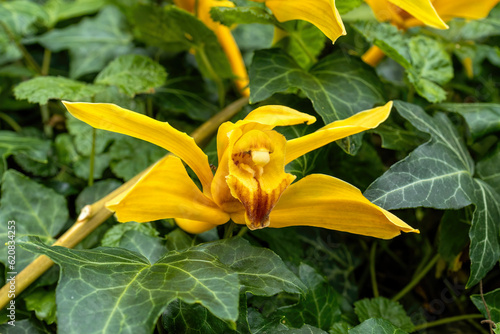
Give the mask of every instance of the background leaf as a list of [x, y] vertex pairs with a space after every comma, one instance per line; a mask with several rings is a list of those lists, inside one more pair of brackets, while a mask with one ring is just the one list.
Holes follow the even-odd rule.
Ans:
[[152, 93], [156, 87], [162, 86], [165, 82], [167, 74], [163, 67], [148, 57], [139, 55], [125, 55], [117, 58], [99, 73], [95, 80], [95, 84], [113, 85], [117, 86], [126, 94], [132, 97], [137, 94], [142, 93]]
[[55, 53], [62, 50], [69, 50], [72, 58], [70, 66], [70, 78], [77, 78], [89, 73], [97, 72], [104, 68], [108, 62], [118, 56], [132, 52], [132, 37], [127, 28], [124, 17], [116, 7], [109, 6], [104, 8], [93, 18], [84, 18], [80, 23], [61, 29], [55, 29], [44, 34], [34, 40]]
[[[5, 222], [13, 220], [15, 222], [15, 240], [23, 236], [32, 235], [37, 235], [46, 242], [52, 242], [54, 237], [60, 232], [68, 219], [68, 213], [66, 200], [63, 196], [58, 194], [53, 190], [45, 187], [28, 178], [20, 173], [13, 170], [9, 170], [3, 174], [2, 195], [0, 202], [0, 219]], [[8, 269], [18, 272], [34, 259], [35, 255], [25, 251], [17, 246], [16, 253], [15, 269]], [[7, 245], [1, 242], [0, 247], [2, 263], [6, 264], [7, 254]], [[0, 237], [7, 241], [7, 224], [0, 224]]]
[[392, 323], [396, 327], [408, 332], [413, 332], [414, 325], [404, 309], [399, 303], [383, 297], [378, 297], [376, 298], [360, 300], [354, 303], [355, 308], [354, 310], [358, 317], [360, 322], [363, 322], [371, 318], [379, 318], [384, 319]]
[[[490, 312], [492, 322], [500, 322], [500, 288], [495, 290], [484, 294], [484, 298]], [[479, 294], [475, 294], [470, 297], [472, 301], [479, 311], [488, 319], [488, 315], [484, 306], [481, 296]]]
[[[344, 57], [338, 54], [331, 55], [322, 59], [308, 71], [303, 70], [292, 58], [279, 49], [271, 49], [256, 51], [249, 71], [250, 81], [251, 103], [262, 101], [279, 92], [289, 92], [293, 89], [301, 89], [312, 102], [315, 110], [322, 118], [325, 124], [354, 115], [360, 111], [371, 108], [376, 104], [384, 102], [378, 81], [369, 68], [362, 63]], [[348, 152], [354, 154], [360, 146], [360, 137], [353, 137], [352, 141], [348, 140], [341, 146]]]
[[474, 188], [472, 177], [474, 170], [473, 162], [462, 140], [450, 121], [444, 114], [438, 113], [433, 117], [426, 114], [420, 107], [407, 103], [396, 101], [395, 106], [400, 115], [407, 119], [419, 130], [431, 135], [431, 140], [415, 149], [407, 158], [395, 164], [369, 187], [364, 194], [369, 199], [374, 203], [387, 209], [409, 208], [422, 206], [443, 209], [457, 209], [471, 204], [471, 194]]
[[73, 101], [77, 101], [90, 98], [102, 89], [97, 86], [90, 85], [85, 83], [61, 77], [40, 76], [21, 83], [14, 89], [14, 93], [17, 99], [26, 99], [32, 103], [37, 103], [41, 105], [46, 104], [51, 99], [56, 99]]
[[403, 330], [396, 327], [388, 321], [383, 319], [377, 318], [373, 318], [364, 321], [364, 322], [348, 331], [349, 334], [363, 334], [367, 333], [376, 334], [409, 334]]
[[[163, 309], [173, 300], [180, 298], [189, 303], [199, 302], [220, 318], [234, 321], [237, 317], [238, 294], [239, 286], [236, 274], [228, 270], [213, 256], [199, 250], [191, 249], [180, 253], [176, 252], [169, 253], [152, 265], [143, 257], [122, 248], [100, 248], [80, 251], [57, 247], [48, 247], [36, 239], [29, 239], [22, 245], [27, 249], [47, 255], [62, 267], [62, 274], [56, 291], [58, 319], [58, 328], [68, 334], [85, 332], [90, 333], [150, 333]], [[131, 300], [142, 300], [141, 304], [134, 304]]]

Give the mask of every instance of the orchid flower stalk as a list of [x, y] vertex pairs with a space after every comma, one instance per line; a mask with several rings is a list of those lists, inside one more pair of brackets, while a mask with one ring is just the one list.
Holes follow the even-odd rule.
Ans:
[[[365, 0], [367, 4], [371, 7], [377, 19], [382, 22], [387, 21], [401, 29], [405, 30], [417, 26], [422, 26], [426, 25], [438, 29], [448, 29], [446, 22], [454, 18], [479, 19], [486, 17], [494, 6], [499, 3], [499, 0], [480, 0], [476, 1], [454, 0]], [[363, 62], [375, 67], [382, 60], [385, 55], [382, 50], [376, 46], [372, 46], [362, 57]]]
[[[273, 129], [278, 126], [287, 126], [315, 122], [315, 117], [284, 106], [266, 106], [255, 109], [244, 120], [223, 123], [219, 128], [217, 136], [218, 168], [214, 175], [209, 165], [207, 156], [188, 135], [175, 129], [167, 123], [158, 121], [112, 104], [63, 102], [72, 115], [94, 127], [128, 135], [150, 142], [164, 148], [173, 154], [161, 160], [145, 173], [132, 188], [105, 204], [109, 209], [115, 212], [118, 220], [122, 222], [130, 221], [145, 222], [159, 219], [174, 218], [180, 227], [190, 233], [201, 233], [232, 220], [238, 224], [245, 224], [252, 230], [267, 227], [276, 228], [299, 225], [314, 226], [387, 239], [392, 238], [403, 232], [419, 232], [391, 213], [369, 202], [356, 187], [328, 175], [317, 174], [309, 175], [294, 183], [295, 176], [284, 171], [285, 165], [302, 155], [336, 140], [376, 127], [388, 117], [393, 102], [380, 107], [361, 112], [344, 120], [336, 121], [308, 135], [287, 141], [284, 136]], [[188, 175], [182, 161], [193, 170], [201, 184], [201, 191]]]

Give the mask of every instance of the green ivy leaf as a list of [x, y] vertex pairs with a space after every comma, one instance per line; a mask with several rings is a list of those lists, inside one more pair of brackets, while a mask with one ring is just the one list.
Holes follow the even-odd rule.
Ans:
[[0, 29], [0, 65], [6, 64], [22, 58], [22, 54], [18, 47], [11, 40], [7, 34], [3, 29]]
[[105, 5], [107, 4], [107, 0], [77, 0], [73, 1], [67, 0], [49, 0], [43, 5], [49, 17], [49, 22], [47, 26], [52, 27], [60, 21], [81, 16], [95, 13]]
[[169, 52], [194, 50], [198, 65], [204, 76], [213, 79], [215, 74], [223, 78], [232, 78], [233, 76], [229, 62], [220, 45], [214, 33], [202, 22], [193, 15], [175, 6], [168, 6], [162, 7], [141, 5], [136, 7], [134, 12], [135, 24], [141, 39], [150, 45], [157, 46]]
[[[490, 312], [491, 320], [497, 323], [500, 322], [500, 289], [496, 289], [496, 290], [488, 292], [483, 295], [486, 303]], [[470, 298], [479, 311], [483, 314], [485, 318], [489, 318], [485, 308], [480, 294], [473, 294]]]
[[428, 135], [417, 130], [410, 125], [404, 128], [388, 120], [371, 131], [381, 136], [382, 142], [382, 147], [387, 149], [405, 151], [403, 152], [408, 152], [414, 149], [428, 140]]
[[104, 8], [93, 18], [84, 18], [80, 23], [61, 29], [54, 29], [32, 40], [41, 44], [52, 51], [57, 52], [64, 50], [69, 50], [72, 60], [70, 64], [70, 78], [77, 78], [89, 73], [98, 72], [111, 60], [118, 56], [130, 53], [133, 47], [132, 42], [132, 36], [128, 31], [125, 22], [125, 18], [117, 8], [109, 6]]
[[[111, 164], [110, 163], [111, 169], [115, 175], [127, 181], [166, 155], [165, 149], [145, 141], [129, 137], [124, 136], [119, 140], [115, 141], [110, 148]], [[136, 154], [141, 151], [140, 155]]]
[[290, 271], [279, 257], [275, 253], [268, 249], [251, 246], [246, 240], [238, 238], [231, 238], [218, 242], [203, 244], [196, 248], [201, 249], [208, 253], [216, 255], [220, 261], [238, 273], [241, 284], [244, 286], [246, 292], [261, 296], [271, 296], [279, 292], [284, 291], [297, 294], [305, 290], [304, 284]]
[[[249, 73], [250, 79], [251, 103], [262, 101], [279, 92], [288, 92], [292, 89], [301, 89], [312, 102], [314, 108], [326, 124], [340, 119], [344, 119], [366, 109], [372, 108], [376, 104], [384, 102], [380, 89], [381, 85], [372, 71], [363, 63], [357, 60], [336, 54], [324, 58], [317, 63], [307, 72], [303, 69], [289, 56], [279, 49], [256, 50]], [[355, 153], [359, 147], [361, 142], [360, 137], [349, 137], [354, 139], [345, 141], [341, 147], [349, 153]]]
[[323, 49], [325, 45], [326, 37], [320, 30], [313, 25], [305, 21], [299, 21], [297, 22], [292, 22], [285, 25], [288, 34], [274, 45], [275, 47], [279, 47], [286, 51], [288, 55], [292, 56], [295, 61], [303, 68], [307, 69], [317, 62], [316, 58]]
[[443, 103], [436, 106], [439, 108], [451, 112], [455, 112], [463, 116], [469, 128], [472, 139], [476, 140], [489, 134], [495, 132], [500, 131], [500, 104], [486, 103]]
[[390, 322], [384, 319], [377, 318], [373, 318], [364, 321], [364, 322], [348, 331], [349, 334], [364, 334], [368, 333], [375, 334], [409, 334], [405, 331], [396, 327]]
[[470, 225], [466, 223], [466, 219], [464, 216], [463, 210], [449, 210], [445, 211], [440, 223], [438, 247], [438, 252], [443, 259], [450, 263], [452, 263], [462, 250], [463, 251], [469, 240], [469, 233]]
[[[110, 161], [110, 157], [108, 153], [104, 153], [102, 154], [95, 154], [94, 161], [93, 177], [95, 180], [103, 178], [102, 177], [105, 169], [109, 167]], [[82, 179], [88, 180], [90, 176], [90, 157], [79, 157], [73, 164], [73, 170], [76, 176]]]
[[17, 334], [52, 334], [53, 332], [48, 329], [46, 325], [42, 322], [36, 319], [28, 319], [18, 320], [16, 319], [14, 328], [12, 325], [4, 324], [0, 325], [0, 330], [2, 333]]
[[10, 31], [16, 35], [21, 36], [34, 32], [33, 25], [38, 22], [45, 24], [48, 20], [48, 16], [44, 9], [38, 4], [34, 2], [25, 0], [17, 0], [0, 3], [0, 20]]
[[117, 86], [126, 94], [131, 97], [141, 93], [149, 93], [154, 92], [154, 88], [164, 85], [167, 75], [165, 69], [159, 64], [148, 57], [140, 55], [125, 55], [119, 57], [114, 60], [105, 68], [99, 73], [95, 80], [95, 84], [112, 85]]
[[35, 311], [36, 317], [40, 320], [44, 321], [50, 325], [56, 321], [56, 301], [55, 290], [48, 291], [42, 288], [40, 288], [23, 298], [26, 304], [26, 308], [30, 311]]
[[395, 106], [400, 115], [409, 121], [419, 130], [431, 135], [431, 139], [416, 149], [405, 159], [395, 164], [366, 190], [365, 196], [374, 203], [386, 209], [392, 209], [416, 207], [422, 206], [443, 209], [458, 209], [471, 204], [471, 195], [474, 190], [472, 176], [474, 172], [474, 165], [465, 145], [450, 121], [444, 114], [438, 113], [433, 117], [429, 116], [418, 106], [396, 100]]
[[201, 250], [194, 248], [181, 252], [168, 253], [154, 264], [150, 264], [147, 259], [127, 250], [119, 248], [98, 248], [91, 250], [73, 250], [60, 247], [47, 247], [37, 239], [31, 238], [22, 244], [26, 249], [47, 255], [62, 267], [62, 271], [56, 294], [58, 318], [58, 330], [67, 333], [151, 333], [158, 318], [168, 304], [178, 298], [188, 303], [200, 302], [215, 315], [228, 321], [235, 321], [238, 315], [238, 301], [239, 287], [237, 275], [219, 262], [216, 257]]
[[32, 137], [26, 137], [17, 133], [9, 131], [0, 131], [0, 177], [1, 177], [6, 168], [7, 164], [6, 159], [12, 155], [22, 154], [28, 157], [32, 160], [43, 163], [47, 163], [47, 156], [50, 149], [50, 141], [42, 140], [40, 138]]
[[123, 236], [123, 235], [129, 231], [137, 231], [145, 235], [153, 237], [157, 237], [160, 233], [148, 223], [127, 222], [125, 223], [117, 224], [108, 230], [101, 241], [101, 245], [104, 247], [118, 247]]
[[492, 9], [488, 16], [488, 17], [478, 20], [470, 20], [462, 19], [464, 20], [455, 19], [449, 22], [450, 32], [444, 36], [454, 41], [472, 41], [483, 40], [488, 37], [500, 35], [500, 10], [498, 7]]
[[435, 40], [424, 36], [417, 36], [410, 39], [409, 44], [409, 51], [412, 63], [412, 67], [407, 70], [407, 77], [414, 86], [416, 90], [419, 94], [430, 102], [435, 103], [446, 99], [446, 92], [440, 86], [450, 81], [453, 77], [453, 70], [451, 58], [442, 45], [442, 44]]
[[365, 298], [354, 303], [354, 311], [357, 315], [360, 322], [363, 322], [371, 318], [379, 318], [387, 320], [395, 326], [407, 332], [412, 332], [414, 328], [414, 325], [404, 309], [398, 302], [382, 297], [376, 297], [378, 298], [367, 299]]
[[74, 145], [78, 154], [88, 158], [91, 154], [92, 150], [93, 130], [96, 134], [95, 139], [95, 154], [102, 154], [110, 142], [111, 142], [117, 138], [129, 138], [108, 131], [96, 129], [85, 123], [77, 119], [69, 113], [66, 113], [67, 120], [66, 124], [69, 132], [73, 138]]
[[450, 81], [453, 77], [453, 70], [451, 58], [441, 43], [431, 38], [422, 35], [410, 38], [405, 37], [394, 27], [387, 23], [369, 22], [366, 21], [354, 23], [353, 27], [363, 35], [367, 40], [380, 48], [385, 54], [393, 59], [406, 69], [406, 73], [409, 80], [414, 86], [416, 90], [419, 94], [430, 102], [440, 102], [446, 98], [446, 93], [440, 86]]
[[76, 199], [75, 204], [75, 212], [78, 214], [84, 206], [91, 204], [102, 198], [118, 188], [122, 184], [120, 181], [112, 179], [108, 179], [96, 182], [91, 186], [85, 188], [81, 191]]
[[46, 104], [51, 99], [58, 99], [63, 100], [76, 101], [91, 97], [101, 90], [100, 87], [73, 80], [63, 77], [40, 76], [21, 83], [14, 88], [14, 94], [17, 99], [25, 99], [32, 103], [37, 103], [41, 105]]
[[363, 0], [336, 0], [335, 5], [335, 6], [341, 15], [345, 14], [357, 8], [363, 4]]
[[477, 173], [481, 179], [490, 185], [496, 192], [500, 194], [500, 173], [498, 167], [500, 164], [500, 146], [499, 144], [493, 152], [485, 158], [481, 160], [477, 163], [476, 168]]
[[483, 181], [475, 178], [475, 190], [472, 194], [476, 208], [473, 215], [472, 225], [470, 229], [469, 235], [471, 242], [470, 247], [471, 271], [469, 279], [467, 283], [467, 288], [471, 287], [478, 283], [498, 262], [500, 258], [500, 233], [498, 223], [500, 220], [500, 195], [491, 188], [488, 184]]
[[[165, 330], [169, 333], [198, 334], [198, 333], [209, 334], [218, 334], [222, 333], [227, 334], [250, 334], [250, 331], [237, 331], [228, 327], [228, 324], [220, 319], [212, 315], [206, 308], [199, 304], [190, 305], [178, 300], [177, 300], [169, 304], [162, 316], [162, 324]], [[241, 313], [238, 320], [242, 317]]]
[[[18, 172], [9, 169], [3, 176], [0, 218], [4, 222], [15, 220], [15, 234], [16, 240], [22, 236], [31, 235], [37, 235], [45, 241], [51, 242], [56, 235], [61, 231], [68, 219], [67, 204], [65, 198], [54, 191], [39, 184]], [[33, 260], [35, 256], [17, 247], [16, 254], [15, 270], [8, 270], [18, 272]], [[7, 245], [4, 243], [0, 243], [1, 259], [2, 263], [6, 264], [7, 256]], [[0, 225], [0, 237], [7, 241], [8, 232], [7, 223]]]
[[261, 24], [275, 24], [275, 19], [262, 7], [253, 6], [251, 7], [212, 7], [210, 10], [210, 14], [213, 20], [221, 23], [229, 27], [230, 27], [236, 24], [252, 24], [256, 23]]
[[337, 293], [333, 289], [313, 268], [305, 264], [301, 264], [299, 268], [299, 274], [300, 278], [307, 287], [306, 293], [301, 301], [297, 304], [293, 306], [281, 309], [281, 313], [286, 316], [289, 323], [294, 327], [299, 327], [305, 324], [309, 324], [324, 329], [329, 329], [335, 322], [340, 321], [341, 311], [340, 306], [342, 297]]

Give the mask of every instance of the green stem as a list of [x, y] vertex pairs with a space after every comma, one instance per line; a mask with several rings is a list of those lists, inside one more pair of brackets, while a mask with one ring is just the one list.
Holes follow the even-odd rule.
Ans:
[[94, 175], [95, 155], [95, 151], [96, 133], [96, 129], [94, 128], [92, 128], [92, 142], [90, 160], [89, 173], [88, 186], [92, 186], [94, 182]]
[[10, 40], [16, 44], [16, 46], [20, 51], [23, 55], [24, 59], [25, 59], [28, 66], [32, 68], [35, 72], [40, 73], [41, 73], [41, 71], [40, 67], [32, 57], [31, 55], [26, 49], [19, 41], [5, 23], [1, 22], [0, 23], [0, 24], [8, 36]]
[[439, 254], [438, 254], [433, 257], [425, 267], [416, 275], [414, 277], [407, 286], [404, 287], [397, 295], [392, 298], [393, 301], [397, 301], [400, 299], [415, 287], [426, 274], [431, 270], [438, 260], [440, 256]]
[[201, 61], [205, 66], [209, 74], [209, 75], [215, 83], [217, 87], [218, 94], [219, 100], [219, 104], [220, 108], [224, 108], [225, 98], [225, 92], [224, 85], [222, 80], [215, 70], [213, 68], [209, 60], [203, 47], [197, 47], [195, 50], [196, 52], [199, 56]]
[[225, 226], [225, 229], [223, 239], [226, 239], [232, 237], [233, 233], [233, 230], [235, 226], [235, 223], [233, 221], [229, 221], [231, 222]]
[[414, 327], [414, 332], [432, 327], [439, 326], [441, 325], [455, 322], [465, 320], [484, 318], [485, 317], [481, 314], [471, 314], [467, 315], [463, 315], [457, 316], [441, 319], [431, 322], [423, 323], [418, 325]]
[[244, 235], [248, 232], [248, 227], [244, 226], [244, 228], [243, 226], [237, 234], [238, 237], [242, 237]]
[[146, 115], [153, 118], [153, 108], [152, 99], [149, 95], [146, 99]]
[[21, 126], [12, 118], [6, 114], [2, 112], [0, 112], [0, 119], [4, 120], [14, 131], [19, 132], [22, 130]]
[[43, 58], [41, 71], [41, 75], [46, 76], [49, 74], [50, 65], [51, 61], [51, 51], [48, 49], [44, 49], [44, 54]]
[[40, 105], [40, 112], [41, 114], [43, 127], [45, 135], [49, 138], [51, 138], [53, 133], [52, 128], [49, 123], [50, 121], [50, 112], [48, 106], [48, 104], [43, 104], [45, 105]]
[[375, 261], [376, 257], [376, 253], [377, 243], [373, 242], [371, 249], [370, 256], [370, 271], [371, 281], [373, 292], [374, 297], [379, 297], [379, 292], [377, 283], [376, 278]]

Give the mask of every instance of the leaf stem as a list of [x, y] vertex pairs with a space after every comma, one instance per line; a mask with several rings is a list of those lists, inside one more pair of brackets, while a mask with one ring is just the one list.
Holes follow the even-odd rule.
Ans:
[[216, 71], [215, 71], [210, 62], [203, 47], [198, 47], [195, 49], [197, 54], [199, 55], [200, 59], [205, 66], [211, 78], [215, 83], [217, 87], [219, 102], [219, 106], [221, 109], [224, 105], [225, 101], [225, 92], [224, 85], [222, 80]]
[[92, 127], [92, 138], [91, 151], [89, 165], [89, 173], [88, 186], [92, 186], [94, 182], [94, 176], [95, 158], [95, 154], [96, 134], [96, 129]]
[[[42, 121], [44, 132], [47, 137], [51, 138], [53, 134], [53, 130], [50, 124], [50, 111], [48, 107], [48, 103], [43, 105], [40, 105], [40, 109]], [[47, 76], [49, 72], [50, 67], [51, 55], [51, 51], [47, 49], [44, 49], [44, 54], [42, 63], [42, 67], [39, 73], [43, 76]]]
[[231, 220], [227, 225], [226, 223], [223, 239], [227, 239], [232, 237], [233, 235], [233, 231], [236, 224]]
[[482, 314], [470, 314], [466, 315], [462, 315], [446, 318], [440, 319], [432, 322], [428, 322], [420, 324], [415, 326], [413, 332], [414, 332], [432, 327], [438, 326], [459, 321], [466, 320], [484, 318]]
[[379, 292], [376, 277], [375, 263], [376, 255], [377, 242], [373, 242], [370, 253], [370, 271], [371, 281], [373, 292], [374, 297], [379, 297]]
[[41, 70], [40, 67], [32, 57], [31, 55], [26, 49], [19, 41], [6, 24], [2, 22], [0, 22], [0, 24], [10, 39], [11, 41], [15, 43], [17, 48], [19, 49], [27, 63], [28, 67], [31, 67], [36, 73], [41, 74]]
[[19, 132], [22, 130], [21, 126], [11, 117], [6, 114], [2, 112], [0, 112], [0, 119], [4, 120], [14, 131]]
[[428, 263], [424, 268], [415, 275], [408, 285], [403, 288], [399, 293], [392, 298], [393, 301], [397, 301], [400, 299], [415, 287], [426, 274], [431, 270], [438, 260], [440, 256], [439, 254], [436, 254]]
[[44, 49], [44, 54], [43, 58], [41, 71], [41, 75], [46, 76], [49, 74], [51, 59], [51, 51], [48, 49]]
[[[153, 164], [114, 191], [92, 204], [85, 206], [82, 210], [77, 220], [53, 245], [70, 248], [74, 247], [112, 215], [114, 213], [106, 208], [105, 204], [133, 187], [143, 174], [150, 170]], [[248, 97], [242, 97], [225, 108], [206, 122], [190, 135], [199, 144], [208, 142], [219, 126], [224, 122], [232, 118], [248, 101]], [[37, 258], [20, 272], [16, 277], [16, 295], [20, 294], [32, 283], [54, 264], [47, 256], [43, 255]], [[12, 299], [9, 295], [10, 284], [8, 283], [0, 289], [0, 309], [4, 308], [7, 304]]]

